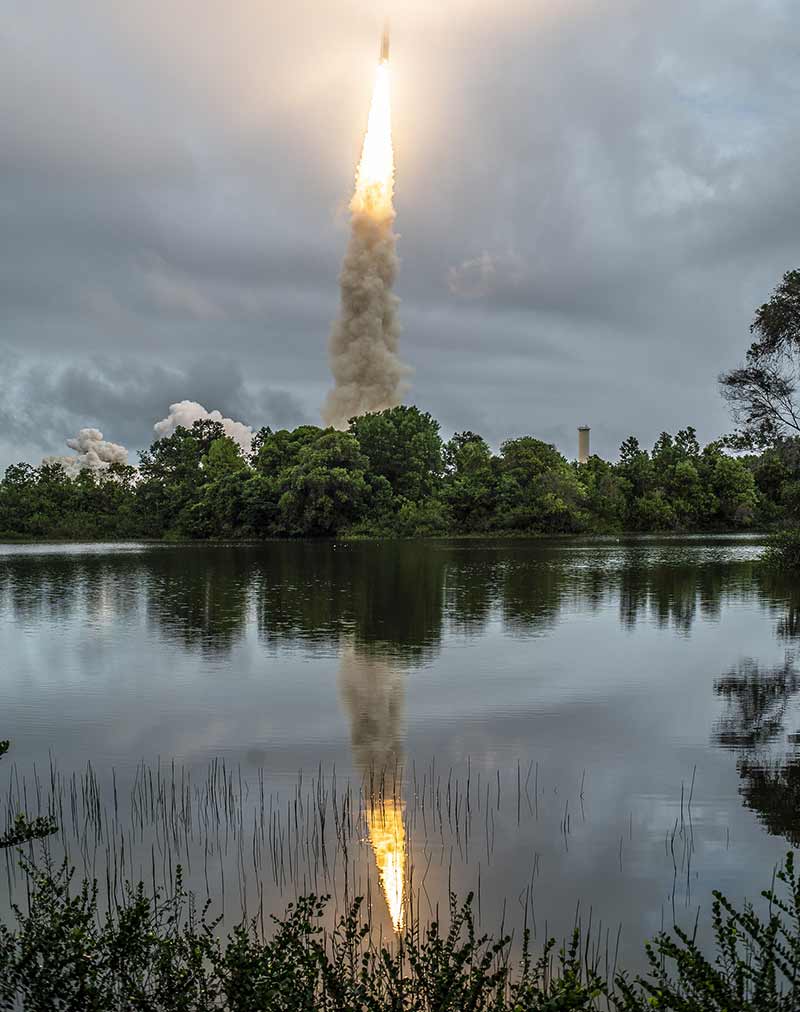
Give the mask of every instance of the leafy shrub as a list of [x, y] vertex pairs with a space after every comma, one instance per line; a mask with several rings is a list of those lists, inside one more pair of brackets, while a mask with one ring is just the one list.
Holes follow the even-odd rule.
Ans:
[[626, 1012], [639, 1012], [646, 1009], [665, 1010], [672, 1012], [796, 1012], [800, 1007], [800, 886], [791, 851], [776, 878], [787, 888], [788, 900], [769, 889], [761, 894], [770, 903], [767, 921], [760, 918], [749, 903], [740, 912], [719, 892], [714, 893], [712, 920], [717, 951], [713, 962], [701, 952], [694, 937], [676, 927], [673, 936], [663, 933], [645, 946], [650, 967], [650, 979], [639, 978], [631, 987], [623, 977], [618, 980], [617, 1008]]
[[625, 1012], [793, 1012], [800, 1008], [800, 884], [791, 853], [777, 876], [789, 898], [768, 890], [769, 916], [762, 920], [748, 904], [741, 912], [716, 892], [712, 916], [717, 952], [711, 960], [699, 949], [694, 936], [676, 928], [646, 944], [650, 975], [633, 979], [621, 974], [611, 987], [582, 957], [579, 933], [561, 951], [549, 940], [538, 958], [532, 957], [528, 932], [523, 935], [521, 959], [510, 961], [511, 938], [476, 935], [471, 896], [460, 907], [451, 896], [449, 929], [409, 922], [394, 947], [376, 943], [359, 901], [327, 931], [322, 930], [327, 899], [308, 896], [291, 905], [266, 939], [253, 921], [239, 924], [224, 941], [217, 933], [219, 922], [208, 918], [208, 905], [199, 911], [183, 886], [179, 868], [172, 896], [146, 895], [143, 884], [127, 888], [125, 900], [106, 915], [99, 913], [97, 884], [72, 888], [73, 873], [65, 866], [39, 868], [22, 859], [30, 883], [28, 912], [15, 908], [16, 929], [0, 926], [0, 1008], [40, 1012], [117, 1012], [215, 1012], [586, 1012], [600, 1008]]
[[771, 536], [767, 549], [763, 557], [763, 561], [773, 568], [793, 571], [800, 570], [800, 529], [780, 531]]

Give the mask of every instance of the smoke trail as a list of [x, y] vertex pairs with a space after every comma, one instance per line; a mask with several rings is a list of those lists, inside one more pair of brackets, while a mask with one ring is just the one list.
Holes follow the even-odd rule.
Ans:
[[177, 427], [191, 428], [195, 421], [207, 419], [221, 423], [226, 434], [238, 444], [244, 453], [250, 453], [253, 436], [253, 430], [245, 424], [223, 416], [218, 410], [208, 411], [199, 403], [187, 400], [170, 404], [169, 415], [154, 425], [154, 430], [160, 438], [166, 437], [174, 433]]
[[329, 357], [335, 383], [321, 411], [326, 424], [345, 429], [350, 417], [400, 404], [407, 387], [409, 369], [398, 357], [399, 326], [397, 312], [399, 300], [392, 290], [398, 267], [394, 227], [395, 212], [393, 204], [394, 162], [392, 145], [388, 62], [382, 61], [378, 67], [369, 120], [357, 173], [355, 190], [351, 203], [351, 234], [340, 277], [341, 311], [330, 336]]
[[128, 450], [122, 446], [105, 440], [99, 430], [92, 428], [82, 428], [77, 436], [66, 440], [66, 445], [76, 451], [75, 455], [50, 456], [43, 458], [42, 463], [47, 465], [60, 464], [69, 478], [74, 478], [84, 469], [99, 472], [106, 470], [114, 463], [128, 464]]

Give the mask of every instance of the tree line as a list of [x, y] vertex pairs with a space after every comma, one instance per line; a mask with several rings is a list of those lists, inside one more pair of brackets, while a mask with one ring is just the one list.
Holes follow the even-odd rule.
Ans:
[[585, 465], [570, 462], [553, 446], [531, 436], [507, 440], [495, 454], [484, 439], [474, 432], [460, 432], [444, 443], [436, 420], [418, 408], [402, 406], [355, 418], [345, 432], [308, 425], [289, 430], [260, 429], [246, 455], [215, 421], [203, 420], [154, 442], [142, 455], [139, 469], [115, 464], [105, 472], [84, 471], [70, 480], [60, 465], [11, 465], [0, 483], [0, 536], [24, 538], [126, 538], [185, 539], [347, 536], [392, 537], [462, 534], [556, 533], [736, 529], [794, 523], [800, 513], [800, 438], [784, 437], [758, 453], [732, 456], [720, 440], [701, 447], [691, 426], [673, 436], [663, 432], [649, 451], [632, 436], [623, 443], [616, 464], [593, 455]]
[[800, 405], [796, 402], [800, 374], [800, 271], [787, 271], [768, 302], [756, 312], [745, 364], [720, 376], [721, 389], [739, 426], [734, 434], [700, 448], [694, 428], [661, 434], [649, 452], [632, 436], [622, 444], [616, 464], [593, 455], [586, 464], [571, 463], [553, 446], [529, 435], [505, 441], [496, 455], [480, 435], [466, 430], [443, 442], [436, 419], [414, 407], [398, 407], [352, 419], [346, 432], [306, 425], [290, 430], [260, 429], [246, 455], [225, 433], [221, 423], [205, 419], [153, 443], [142, 455], [139, 470], [117, 464], [102, 473], [85, 470], [70, 480], [60, 465], [13, 465], [0, 482], [0, 538], [163, 538], [184, 539], [348, 536], [393, 537], [480, 533], [492, 534], [702, 530], [759, 527], [796, 527], [800, 518]]

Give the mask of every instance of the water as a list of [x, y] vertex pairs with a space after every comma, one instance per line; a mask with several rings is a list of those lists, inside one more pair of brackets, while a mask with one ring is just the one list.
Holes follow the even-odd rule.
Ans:
[[[569, 932], [579, 902], [584, 922], [614, 950], [621, 925], [620, 959], [637, 965], [641, 938], [676, 920], [690, 925], [718, 887], [734, 898], [756, 897], [787, 848], [800, 840], [799, 674], [794, 662], [800, 590], [757, 567], [762, 542], [751, 537], [365, 544], [276, 543], [254, 546], [0, 546], [0, 735], [13, 738], [13, 751], [0, 767], [1, 794], [27, 792], [30, 809], [46, 803], [52, 764], [64, 794], [102, 814], [103, 828], [66, 806], [61, 846], [101, 880], [125, 844], [126, 872], [169, 879], [177, 860], [188, 866], [191, 886], [224, 904], [226, 918], [281, 908], [298, 890], [333, 892], [339, 908], [356, 892], [367, 893], [375, 917], [389, 932], [409, 908], [427, 918], [446, 905], [448, 889], [475, 890], [483, 928], [517, 925], [526, 909], [538, 931]], [[12, 867], [5, 892], [20, 889]]]

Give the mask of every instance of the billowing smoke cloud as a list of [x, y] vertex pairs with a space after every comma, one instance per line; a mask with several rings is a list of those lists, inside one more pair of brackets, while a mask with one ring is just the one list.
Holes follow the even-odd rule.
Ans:
[[84, 468], [96, 472], [107, 470], [113, 463], [128, 464], [128, 452], [125, 447], [105, 440], [102, 432], [93, 428], [82, 428], [77, 436], [66, 440], [66, 445], [77, 452], [73, 455], [49, 456], [43, 459], [42, 464], [61, 464], [69, 478], [75, 478]]
[[409, 370], [398, 358], [399, 326], [397, 316], [398, 299], [391, 290], [398, 269], [393, 227], [394, 213], [378, 219], [368, 213], [355, 212], [352, 221], [352, 231], [340, 278], [341, 292], [341, 314], [334, 326], [329, 343], [330, 363], [336, 385], [328, 395], [322, 412], [324, 423], [344, 429], [351, 417], [400, 404], [408, 387], [406, 381]]
[[352, 416], [399, 405], [407, 388], [408, 368], [398, 358], [399, 325], [397, 311], [399, 301], [392, 289], [398, 268], [393, 203], [394, 163], [392, 146], [388, 62], [379, 64], [368, 125], [356, 178], [356, 187], [351, 203], [351, 234], [340, 277], [341, 311], [332, 331], [329, 344], [330, 363], [335, 383], [322, 409], [323, 420], [329, 425], [344, 429]]
[[249, 453], [254, 433], [252, 429], [243, 423], [223, 416], [218, 410], [208, 411], [199, 403], [187, 400], [170, 404], [169, 415], [154, 425], [154, 430], [160, 438], [167, 437], [174, 433], [177, 427], [191, 428], [195, 421], [207, 419], [221, 423], [226, 434], [239, 445], [244, 453]]

